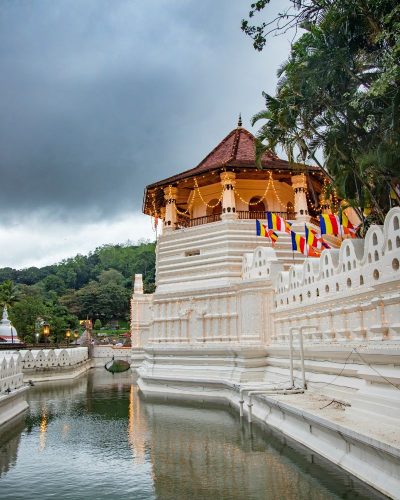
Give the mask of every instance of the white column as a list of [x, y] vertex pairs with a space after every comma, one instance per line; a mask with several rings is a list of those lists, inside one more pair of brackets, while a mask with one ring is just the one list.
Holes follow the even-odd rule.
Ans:
[[176, 187], [169, 186], [164, 189], [164, 197], [166, 201], [165, 220], [165, 227], [164, 225], [165, 230], [175, 230], [175, 225], [177, 221], [176, 199], [178, 192]]
[[304, 174], [299, 175], [295, 175], [291, 177], [292, 182], [292, 186], [294, 191], [295, 209], [296, 215], [296, 220], [303, 221], [305, 222], [311, 220], [308, 212], [307, 197], [306, 198], [307, 183], [306, 178]]
[[143, 281], [142, 274], [135, 274], [134, 279], [134, 294], [142, 294], [144, 293], [143, 288]]
[[235, 182], [236, 175], [232, 172], [224, 172], [220, 174], [221, 184], [223, 188], [222, 209], [222, 219], [236, 219], [237, 217], [235, 199], [234, 188], [236, 181]]

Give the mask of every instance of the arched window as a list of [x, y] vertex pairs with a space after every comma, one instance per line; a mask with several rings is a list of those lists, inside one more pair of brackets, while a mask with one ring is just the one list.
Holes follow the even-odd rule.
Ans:
[[222, 212], [222, 208], [221, 203], [222, 202], [217, 199], [213, 199], [208, 202], [209, 203], [207, 204], [211, 206], [207, 206], [206, 214], [207, 216], [216, 215], [220, 215]]
[[260, 197], [254, 197], [250, 199], [249, 204], [249, 212], [251, 213], [250, 218], [265, 218], [266, 207], [263, 201]]

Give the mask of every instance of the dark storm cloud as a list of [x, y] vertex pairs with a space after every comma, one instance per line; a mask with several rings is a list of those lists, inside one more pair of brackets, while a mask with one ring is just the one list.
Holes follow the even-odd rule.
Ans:
[[0, 154], [1, 185], [0, 208], [4, 218], [35, 212], [49, 213], [62, 219], [79, 213], [82, 219], [109, 216], [140, 208], [143, 188], [147, 184], [193, 166], [234, 126], [238, 111], [247, 113], [247, 119], [262, 106], [261, 90], [268, 87], [268, 78], [274, 79], [275, 66], [269, 71], [265, 59], [255, 52], [240, 30], [240, 19], [246, 14], [249, 2], [238, 0], [154, 0], [84, 0], [2, 1], [0, 8]]

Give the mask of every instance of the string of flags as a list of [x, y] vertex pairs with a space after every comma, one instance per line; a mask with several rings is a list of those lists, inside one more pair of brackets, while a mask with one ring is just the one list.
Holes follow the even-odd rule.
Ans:
[[257, 219], [256, 222], [256, 235], [269, 238], [273, 247], [279, 238], [279, 233], [287, 233], [291, 235], [292, 251], [298, 251], [309, 257], [319, 257], [324, 248], [330, 249], [329, 244], [323, 240], [323, 234], [329, 234], [341, 236], [345, 234], [353, 238], [356, 236], [356, 227], [352, 225], [343, 210], [339, 216], [332, 214], [324, 214], [320, 215], [320, 234], [314, 229], [305, 224], [305, 237], [291, 230], [292, 223], [286, 220], [282, 217], [272, 212], [266, 212], [266, 225]]

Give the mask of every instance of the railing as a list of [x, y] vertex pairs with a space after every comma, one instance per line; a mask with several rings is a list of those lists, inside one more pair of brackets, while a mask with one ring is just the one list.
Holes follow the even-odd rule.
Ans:
[[[218, 213], [195, 218], [191, 219], [180, 219], [176, 224], [176, 229], [186, 228], [198, 226], [214, 222], [221, 220], [221, 213]], [[266, 211], [237, 211], [238, 219], [243, 220], [253, 220], [257, 219], [264, 220], [266, 219]], [[294, 220], [296, 216], [296, 212], [272, 212], [288, 220]]]
[[177, 229], [189, 227], [193, 227], [218, 221], [221, 220], [221, 213], [217, 213], [219, 214], [213, 214], [195, 218], [191, 219], [183, 220], [181, 220], [175, 224]]
[[72, 348], [83, 347], [76, 344], [69, 343], [71, 344], [65, 343], [60, 343], [54, 344], [46, 343], [48, 344], [42, 343], [28, 344], [20, 342], [22, 343], [0, 343], [0, 351], [14, 350], [37, 349], [43, 350], [58, 349]]
[[[240, 219], [262, 219], [260, 220], [266, 219], [266, 212], [264, 211], [237, 211], [239, 220]], [[295, 217], [295, 213], [289, 213], [290, 217], [287, 217], [288, 212], [272, 212], [275, 214], [284, 218], [289, 218], [289, 220], [294, 219]]]

